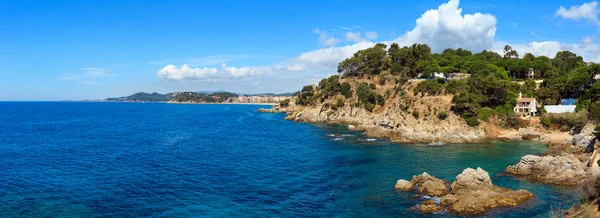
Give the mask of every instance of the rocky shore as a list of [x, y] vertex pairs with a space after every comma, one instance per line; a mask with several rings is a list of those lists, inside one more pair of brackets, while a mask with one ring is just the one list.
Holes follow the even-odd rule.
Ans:
[[449, 186], [442, 180], [436, 178], [426, 173], [420, 175], [414, 176], [410, 182], [406, 180], [398, 180], [394, 188], [399, 191], [414, 191], [421, 195], [425, 195], [433, 197], [439, 197], [439, 201], [429, 200], [420, 203], [416, 208], [423, 213], [433, 213], [447, 210], [460, 215], [475, 215], [484, 213], [489, 210], [499, 207], [511, 207], [516, 206], [524, 202], [533, 197], [531, 192], [524, 190], [519, 190], [515, 191], [493, 185], [488, 173], [480, 168], [474, 169], [468, 168], [458, 175], [453, 183]]

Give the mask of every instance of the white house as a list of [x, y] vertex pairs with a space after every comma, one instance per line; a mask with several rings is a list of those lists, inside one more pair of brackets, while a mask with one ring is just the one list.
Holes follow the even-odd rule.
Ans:
[[525, 77], [528, 79], [534, 79], [535, 75], [534, 69], [532, 68], [528, 68], [526, 72]]
[[515, 107], [514, 106], [514, 111], [517, 115], [521, 117], [525, 117], [534, 116], [538, 114], [538, 108], [537, 110], [538, 105], [536, 99], [534, 98], [523, 98], [521, 93], [519, 93], [519, 98], [517, 99], [517, 103]]

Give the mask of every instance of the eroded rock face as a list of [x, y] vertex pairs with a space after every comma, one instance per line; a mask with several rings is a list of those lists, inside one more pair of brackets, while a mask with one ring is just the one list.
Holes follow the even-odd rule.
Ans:
[[520, 162], [515, 165], [506, 167], [505, 172], [517, 175], [524, 175], [533, 180], [551, 184], [562, 185], [576, 185], [582, 179], [586, 177], [585, 166], [576, 158], [571, 155], [559, 156], [546, 156], [542, 157], [534, 155], [527, 155], [522, 157]]
[[534, 195], [530, 192], [525, 190], [519, 190], [515, 191], [493, 185], [487, 172], [480, 168], [475, 169], [467, 168], [462, 173], [457, 176], [455, 181], [451, 185], [452, 189], [450, 193], [441, 199], [441, 206], [448, 206], [450, 211], [457, 213], [470, 215], [483, 213], [489, 209], [500, 207], [516, 206], [521, 203], [529, 199]]
[[423, 174], [414, 176], [413, 177], [411, 181], [412, 186], [417, 188], [418, 193], [425, 195], [434, 196], [441, 196], [447, 194], [448, 192], [447, 188], [443, 180], [434, 177], [424, 172]]
[[[424, 213], [438, 212], [446, 208], [451, 211], [460, 214], [469, 215], [480, 214], [497, 207], [502, 207], [515, 206], [531, 198], [533, 194], [525, 190], [519, 190], [515, 191], [493, 185], [488, 173], [480, 168], [475, 169], [467, 168], [462, 173], [457, 176], [455, 181], [451, 185], [451, 191], [436, 196], [442, 196], [439, 204], [431, 200], [426, 201], [418, 205], [417, 208]], [[414, 176], [410, 184], [414, 185], [407, 189], [396, 189], [401, 190], [412, 190], [416, 187], [417, 191], [421, 193], [420, 187], [428, 186], [422, 189], [429, 194], [442, 189], [436, 184], [438, 179], [426, 173], [420, 175]], [[399, 179], [396, 188], [400, 182], [403, 187], [408, 187], [404, 179], [401, 183]]]

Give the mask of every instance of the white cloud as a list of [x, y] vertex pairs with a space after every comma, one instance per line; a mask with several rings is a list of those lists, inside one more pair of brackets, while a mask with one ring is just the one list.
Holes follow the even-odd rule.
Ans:
[[349, 31], [353, 29], [347, 27], [341, 26], [339, 28], [344, 30], [348, 30]]
[[563, 43], [556, 41], [543, 41], [539, 42], [535, 41], [530, 43], [518, 44], [512, 44], [504, 42], [496, 42], [492, 50], [496, 52], [501, 53], [503, 49], [504, 45], [509, 44], [512, 48], [516, 50], [521, 54], [527, 53], [531, 53], [537, 56], [546, 56], [552, 58], [560, 51], [568, 50], [577, 54], [578, 55], [583, 57], [585, 61], [600, 62], [600, 56], [597, 54], [600, 53], [600, 45], [596, 44], [583, 44]]
[[564, 19], [579, 20], [583, 19], [592, 22], [597, 25], [600, 24], [598, 20], [598, 14], [599, 12], [597, 8], [598, 3], [595, 1], [591, 1], [593, 2], [585, 3], [579, 6], [572, 6], [568, 9], [562, 6], [556, 11], [555, 16], [560, 17]]
[[374, 40], [377, 39], [378, 35], [377, 32], [369, 31], [370, 32], [366, 32], [365, 35], [368, 39]]
[[218, 72], [217, 68], [190, 68], [189, 65], [185, 64], [180, 68], [178, 68], [171, 64], [166, 66], [157, 72], [157, 77], [161, 79], [168, 80], [175, 80], [198, 79], [207, 79], [215, 77]]
[[584, 45], [588, 45], [593, 43], [596, 39], [596, 36], [594, 35], [592, 36], [584, 37], [581, 41], [580, 43]]
[[334, 37], [327, 34], [326, 32], [319, 29], [315, 29], [314, 32], [319, 35], [319, 43], [324, 46], [332, 46], [340, 42], [340, 39]]
[[[433, 52], [440, 52], [446, 48], [462, 48], [477, 52], [484, 50], [491, 50], [501, 53], [504, 45], [509, 44], [521, 54], [531, 53], [537, 56], [543, 55], [553, 58], [558, 51], [569, 50], [583, 56], [586, 61], [600, 61], [600, 45], [594, 44], [595, 36], [586, 37], [579, 43], [562, 43], [558, 41], [536, 41], [527, 43], [513, 44], [506, 42], [494, 40], [496, 31], [496, 17], [490, 14], [475, 13], [471, 14], [463, 14], [459, 4], [459, 0], [450, 0], [437, 8], [426, 11], [416, 21], [415, 27], [392, 41], [381, 42], [388, 45], [394, 42], [404, 46], [419, 43], [429, 44]], [[316, 28], [315, 33], [319, 35], [320, 44], [331, 47], [314, 50], [300, 53], [297, 57], [281, 64], [262, 67], [228, 67], [224, 64], [221, 69], [213, 68], [190, 68], [185, 65], [180, 69], [170, 65], [164, 68], [157, 73], [158, 78], [174, 80], [194, 79], [198, 80], [220, 78], [257, 78], [250, 76], [266, 75], [260, 79], [261, 84], [267, 84], [263, 78], [267, 78], [271, 73], [279, 76], [269, 79], [284, 81], [288, 79], [294, 83], [315, 81], [327, 75], [335, 73], [338, 63], [353, 55], [356, 51], [373, 47], [376, 43], [364, 39], [376, 40], [377, 32], [365, 32], [365, 38], [361, 37], [360, 32], [348, 32], [345, 40], [356, 42], [348, 45], [334, 47], [340, 40]], [[304, 72], [301, 74], [295, 74], [286, 72]], [[533, 36], [537, 36], [536, 32], [529, 32]], [[338, 27], [342, 29], [347, 27]]]
[[345, 36], [347, 41], [354, 42], [360, 42], [365, 41], [365, 40], [361, 38], [361, 33], [359, 32], [354, 32], [348, 31], [350, 32], [346, 32]]
[[484, 49], [489, 48], [493, 45], [496, 28], [496, 18], [490, 14], [484, 14], [478, 13], [461, 15], [462, 10], [459, 6], [459, 0], [452, 0], [441, 5], [436, 9], [429, 10], [416, 20], [416, 24], [415, 28], [396, 40], [402, 44], [423, 43], [428, 44], [434, 52], [439, 52], [448, 47], [455, 48], [461, 48], [476, 51], [480, 51]]
[[315, 67], [335, 67], [341, 61], [347, 58], [352, 56], [356, 51], [364, 49], [371, 47], [376, 44], [372, 42], [360, 42], [354, 44], [341, 47], [334, 47], [322, 49], [301, 53], [297, 59], [300, 62], [307, 65]]
[[224, 62], [221, 66], [221, 69], [203, 67], [205, 68], [191, 68], [189, 65], [185, 64], [180, 68], [178, 68], [171, 64], [166, 66], [157, 72], [157, 77], [164, 80], [209, 80], [229, 78], [246, 77], [255, 76], [264, 74], [265, 73], [261, 70], [249, 67], [243, 67], [239, 68], [235, 67], [228, 67]]
[[254, 69], [247, 67], [238, 68], [234, 67], [227, 67], [227, 65], [223, 63], [222, 66], [223, 70], [234, 77], [238, 77], [253, 76], [259, 75], [263, 74], [263, 73], [255, 69]]

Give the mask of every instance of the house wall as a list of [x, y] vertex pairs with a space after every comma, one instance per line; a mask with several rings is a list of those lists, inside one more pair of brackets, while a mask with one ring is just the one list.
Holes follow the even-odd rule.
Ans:
[[543, 107], [545, 109], [547, 113], [574, 113], [575, 111], [576, 106], [574, 105], [547, 105]]

